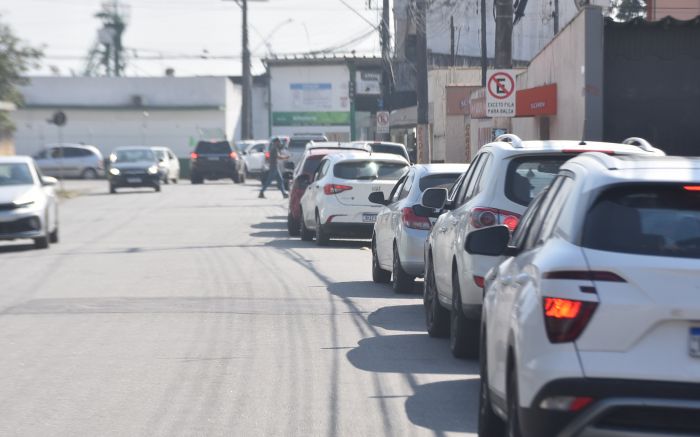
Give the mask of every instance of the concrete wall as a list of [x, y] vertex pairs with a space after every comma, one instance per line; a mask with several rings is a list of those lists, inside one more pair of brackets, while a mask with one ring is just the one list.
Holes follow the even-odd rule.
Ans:
[[652, 21], [661, 19], [668, 16], [681, 20], [691, 20], [700, 14], [700, 0], [648, 0], [648, 15], [647, 19]]

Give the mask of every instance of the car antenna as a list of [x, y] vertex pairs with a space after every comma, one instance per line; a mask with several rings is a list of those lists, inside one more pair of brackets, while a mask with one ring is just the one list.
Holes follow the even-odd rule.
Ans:
[[585, 136], [587, 120], [588, 119], [584, 118], [583, 126], [583, 130], [581, 138], [581, 141], [577, 144], [582, 145], [586, 145]]

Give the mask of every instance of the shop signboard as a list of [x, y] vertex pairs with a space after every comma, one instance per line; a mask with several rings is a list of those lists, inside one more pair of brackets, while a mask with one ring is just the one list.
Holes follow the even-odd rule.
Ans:
[[527, 117], [553, 115], [557, 114], [557, 84], [546, 85], [517, 91], [516, 106], [516, 117]]
[[516, 110], [516, 83], [515, 78], [516, 70], [488, 70], [487, 74], [486, 97], [486, 115], [489, 117], [511, 117], [515, 116]]
[[356, 95], [381, 95], [381, 72], [377, 71], [356, 71]]

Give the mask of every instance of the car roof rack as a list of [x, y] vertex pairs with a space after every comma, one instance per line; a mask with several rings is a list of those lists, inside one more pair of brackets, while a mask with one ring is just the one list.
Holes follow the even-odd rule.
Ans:
[[514, 134], [502, 134], [495, 139], [496, 142], [505, 142], [510, 143], [513, 148], [517, 148], [518, 149], [524, 148], [521, 138]]
[[655, 152], [656, 150], [648, 141], [642, 138], [638, 137], [631, 137], [624, 140], [622, 144], [632, 145], [638, 147], [644, 151], [649, 152]]

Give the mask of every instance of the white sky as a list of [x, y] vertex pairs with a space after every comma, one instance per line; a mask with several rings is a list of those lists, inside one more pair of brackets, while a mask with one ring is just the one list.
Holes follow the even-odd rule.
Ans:
[[[204, 75], [240, 75], [241, 25], [241, 10], [233, 1], [213, 0], [122, 0], [130, 9], [130, 17], [123, 41], [129, 56], [127, 76], [162, 76], [167, 67], [174, 67], [177, 76]], [[252, 52], [254, 74], [264, 70], [258, 59], [266, 56], [268, 48], [263, 42], [266, 37], [273, 54], [300, 53], [336, 46], [372, 31], [369, 24], [338, 0], [269, 0], [265, 3], [249, 1], [250, 47]], [[103, 0], [0, 0], [0, 19], [11, 26], [18, 37], [36, 46], [44, 46], [46, 55], [40, 68], [31, 74], [50, 74], [50, 66], [58, 67], [61, 74], [82, 73], [88, 52], [95, 42], [101, 21], [93, 16], [99, 11]], [[378, 31], [361, 41], [342, 50], [346, 53], [354, 49], [358, 55], [378, 54], [380, 49]], [[380, 23], [380, 11], [367, 9], [367, 0], [344, 0], [369, 21], [376, 24]], [[140, 60], [134, 56], [192, 57], [196, 59], [171, 59]], [[205, 49], [211, 56], [230, 56], [236, 59], [198, 59]], [[382, 0], [371, 0], [374, 9]]]

